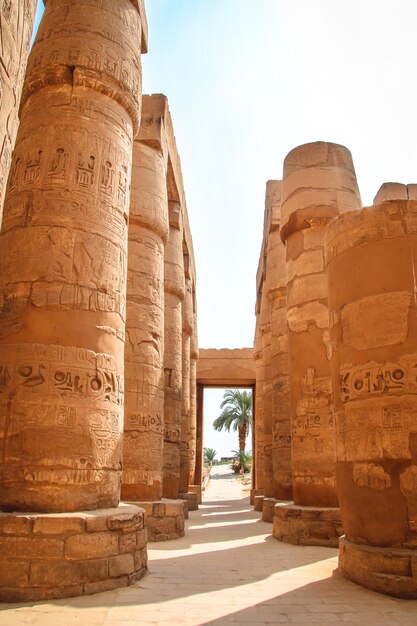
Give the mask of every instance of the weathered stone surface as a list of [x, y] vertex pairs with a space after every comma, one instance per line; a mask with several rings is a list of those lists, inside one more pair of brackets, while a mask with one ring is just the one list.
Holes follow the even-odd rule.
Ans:
[[404, 598], [417, 599], [417, 575], [415, 550], [358, 545], [348, 541], [345, 537], [341, 537], [339, 547], [339, 570], [344, 576], [353, 581], [375, 591], [397, 597]]
[[[330, 289], [329, 296], [331, 315], [332, 369], [334, 393], [334, 415], [336, 428], [337, 482], [346, 541], [340, 552], [341, 569], [349, 577], [376, 590], [406, 597], [415, 597], [417, 586], [410, 573], [404, 574], [393, 556], [397, 549], [415, 549], [417, 545], [417, 438], [415, 431], [415, 415], [417, 408], [416, 366], [417, 340], [415, 286], [415, 260], [417, 256], [417, 237], [410, 225], [414, 219], [417, 203], [413, 200], [387, 200], [381, 204], [341, 216], [328, 227], [326, 253]], [[409, 577], [401, 581], [398, 576]]]
[[135, 569], [135, 565], [134, 556], [131, 554], [120, 554], [122, 555], [115, 556], [109, 559], [109, 573], [110, 577], [118, 577], [123, 575], [132, 574]]
[[187, 502], [188, 507], [188, 511], [191, 511], [198, 510], [198, 494], [196, 493], [189, 492], [185, 493], [179, 493], [179, 498]]
[[255, 495], [253, 499], [253, 503], [254, 509], [255, 511], [262, 512], [263, 506], [264, 495]]
[[397, 183], [383, 183], [377, 193], [374, 199], [373, 203], [376, 204], [391, 200], [407, 200], [408, 198], [407, 186], [403, 184]]
[[339, 508], [333, 508], [305, 507], [284, 503], [277, 503], [275, 507], [273, 522], [273, 536], [278, 540], [298, 545], [316, 545], [332, 547], [338, 547], [339, 538], [343, 533], [342, 522]]
[[37, 0], [28, 0], [24, 2], [15, 2], [10, 1], [2, 2], [0, 8], [0, 38], [2, 43], [0, 54], [0, 90], [1, 94], [0, 103], [0, 203], [0, 224], [1, 224], [3, 205], [6, 186], [8, 176], [19, 123], [18, 112], [33, 26]]
[[265, 522], [272, 523], [273, 521], [275, 510], [275, 505], [278, 501], [277, 499], [269, 497], [264, 497], [262, 503], [262, 520]]
[[73, 535], [69, 537], [65, 542], [65, 555], [67, 559], [95, 558], [111, 556], [117, 555], [119, 551], [119, 535], [116, 533], [104, 532], [102, 533], [97, 533]]
[[[343, 339], [347, 346], [357, 350], [364, 350], [398, 344], [406, 340], [408, 332], [408, 320], [411, 304], [412, 294], [404, 292], [393, 292], [388, 294], [375, 294], [361, 298], [351, 303], [347, 303], [340, 312]], [[379, 314], [384, 310], [384, 315]]]
[[[116, 509], [108, 509], [95, 512], [77, 512], [65, 514], [0, 514], [0, 601], [23, 601], [39, 599], [49, 599], [94, 593], [131, 584], [131, 576], [140, 577], [146, 573], [147, 556], [146, 549], [146, 532], [144, 528], [144, 511], [135, 506], [121, 505]], [[102, 530], [102, 524], [97, 524], [98, 531], [91, 530], [93, 517], [103, 522], [106, 530]], [[22, 519], [31, 522], [30, 526], [21, 523]]]
[[251, 489], [250, 494], [250, 504], [253, 505], [254, 505], [254, 498], [257, 496], [263, 495], [262, 490], [260, 489]]
[[[133, 137], [138, 128], [140, 109], [140, 65], [141, 17], [130, 0], [99, 5], [93, 0], [68, 0], [48, 3], [29, 59], [21, 107], [21, 119], [5, 201], [0, 250], [0, 327], [1, 335], [0, 358], [5, 376], [0, 411], [5, 425], [0, 497], [5, 510], [70, 511], [118, 505], [121, 473], [121, 434], [123, 414], [123, 369], [127, 234]], [[83, 26], [83, 38], [79, 34], [80, 22]]]
[[[142, 507], [145, 511], [145, 524], [149, 541], [154, 542], [172, 540], [184, 536], [185, 528], [185, 519], [184, 500], [175, 500], [161, 499], [163, 500], [152, 502], [135, 502], [134, 505]], [[137, 549], [141, 548], [138, 544]]]

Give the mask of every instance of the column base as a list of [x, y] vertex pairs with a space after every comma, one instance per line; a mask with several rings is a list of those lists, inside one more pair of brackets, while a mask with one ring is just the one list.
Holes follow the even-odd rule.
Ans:
[[416, 550], [407, 549], [375, 547], [350, 543], [343, 535], [339, 542], [339, 570], [346, 578], [367, 588], [381, 593], [401, 598], [412, 599], [417, 599], [417, 555]]
[[254, 508], [255, 511], [262, 512], [263, 506], [264, 495], [255, 495], [253, 504]]
[[133, 501], [128, 503], [145, 509], [145, 524], [147, 532], [148, 541], [153, 542], [166, 541], [176, 539], [184, 536], [185, 532], [185, 513], [186, 503], [182, 500], [162, 499], [158, 501]]
[[196, 493], [193, 493], [189, 492], [187, 493], [180, 493], [178, 494], [178, 498], [179, 498], [186, 501], [188, 505], [188, 511], [191, 511], [198, 510], [198, 497]]
[[138, 507], [122, 504], [116, 508], [58, 514], [20, 513], [0, 513], [0, 602], [19, 602], [62, 598], [92, 594], [127, 586], [139, 580], [147, 571], [146, 531], [144, 524], [145, 512]]
[[197, 503], [200, 504], [202, 503], [202, 489], [201, 485], [189, 485], [189, 489], [190, 493], [194, 493], [197, 494]]
[[251, 489], [250, 492], [250, 504], [253, 505], [254, 505], [254, 500], [255, 496], [263, 495], [263, 489]]
[[339, 544], [339, 538], [343, 533], [343, 528], [340, 513], [340, 509], [336, 507], [307, 507], [290, 503], [277, 503], [275, 506], [275, 513], [273, 523], [273, 537], [284, 542], [299, 545], [321, 546], [337, 548]]
[[282, 504], [290, 504], [290, 501], [286, 500], [286, 501], [271, 497], [264, 497], [262, 504], [262, 519], [264, 522], [273, 523], [275, 512], [275, 505], [279, 503]]

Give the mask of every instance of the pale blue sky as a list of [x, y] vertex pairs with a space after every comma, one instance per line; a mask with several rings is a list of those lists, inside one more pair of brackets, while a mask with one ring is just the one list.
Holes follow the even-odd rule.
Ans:
[[[164, 93], [168, 96], [181, 160], [197, 264], [199, 335], [201, 347], [239, 347], [252, 345], [254, 328], [255, 276], [261, 243], [265, 185], [267, 180], [281, 178], [283, 158], [294, 146], [311, 141], [322, 140], [345, 144], [352, 152], [364, 204], [369, 204], [383, 181], [417, 182], [417, 93], [415, 83], [417, 56], [417, 2], [413, 0], [145, 0], [149, 25], [149, 53], [143, 57], [144, 93]], [[223, 443], [210, 440], [205, 444], [218, 449]], [[207, 399], [207, 414], [218, 415]], [[234, 439], [228, 446], [236, 448]]]

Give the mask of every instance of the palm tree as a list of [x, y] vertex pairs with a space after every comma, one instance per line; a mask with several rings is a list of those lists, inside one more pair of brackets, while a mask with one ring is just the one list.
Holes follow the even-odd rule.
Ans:
[[221, 431], [224, 427], [228, 432], [232, 426], [234, 431], [238, 431], [239, 445], [239, 450], [244, 452], [247, 434], [251, 424], [252, 416], [252, 394], [246, 391], [232, 390], [226, 390], [224, 394], [220, 409], [223, 409], [221, 415], [214, 420], [213, 424], [214, 430]]
[[211, 467], [215, 458], [217, 454], [217, 452], [212, 448], [204, 448], [203, 453], [204, 451], [204, 463]]

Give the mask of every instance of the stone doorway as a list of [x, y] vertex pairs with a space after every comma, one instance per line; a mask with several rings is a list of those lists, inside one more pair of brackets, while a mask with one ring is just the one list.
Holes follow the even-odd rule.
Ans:
[[252, 464], [252, 476], [254, 476], [255, 458], [254, 434], [256, 417], [254, 409], [255, 405], [256, 382], [255, 377], [255, 363], [253, 357], [253, 351], [250, 347], [240, 349], [200, 349], [197, 367], [197, 443], [196, 466], [196, 484], [201, 484], [203, 473], [204, 417], [204, 389], [223, 389], [230, 388], [251, 390], [253, 397], [253, 413], [251, 434], [253, 459]]

